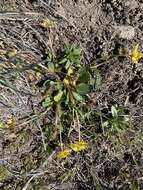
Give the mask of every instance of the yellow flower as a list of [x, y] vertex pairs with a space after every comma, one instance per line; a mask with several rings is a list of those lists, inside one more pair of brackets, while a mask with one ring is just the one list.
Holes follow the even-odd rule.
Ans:
[[5, 123], [5, 126], [8, 128], [10, 128], [14, 126], [15, 122], [15, 118], [11, 116], [8, 118], [7, 119]]
[[17, 53], [17, 50], [14, 48], [10, 49], [6, 52], [6, 54], [8, 57], [9, 58], [15, 57]]
[[66, 87], [68, 87], [70, 83], [68, 79], [64, 78], [63, 82]]
[[71, 149], [77, 152], [78, 151], [84, 150], [87, 146], [87, 142], [83, 141], [79, 141], [79, 142], [74, 143], [70, 145]]
[[139, 58], [140, 60], [143, 56], [143, 53], [138, 50], [138, 48], [139, 44], [138, 44], [130, 51], [129, 55], [131, 58], [133, 64], [138, 64]]
[[56, 158], [59, 160], [66, 158], [71, 152], [71, 150], [70, 149], [66, 149], [64, 150], [63, 150], [57, 153]]
[[54, 23], [46, 17], [47, 18], [44, 18], [40, 24], [43, 28], [47, 29], [54, 26]]
[[67, 74], [69, 76], [73, 75], [74, 74], [74, 70], [70, 68], [69, 67]]
[[76, 80], [75, 80], [71, 78], [69, 79], [65, 78], [63, 81], [64, 84], [66, 88], [73, 87], [77, 86], [76, 85]]

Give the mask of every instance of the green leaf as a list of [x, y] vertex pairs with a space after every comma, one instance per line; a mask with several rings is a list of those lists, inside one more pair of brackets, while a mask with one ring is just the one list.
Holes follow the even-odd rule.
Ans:
[[73, 96], [76, 100], [80, 102], [84, 101], [84, 98], [79, 94], [75, 92], [72, 92]]
[[79, 81], [83, 83], [85, 83], [90, 81], [90, 75], [88, 71], [84, 68], [82, 68], [79, 72], [80, 76], [79, 74]]
[[77, 47], [73, 46], [71, 46], [67, 45], [65, 48], [64, 54], [65, 52], [65, 58], [66, 58], [68, 62], [69, 60], [71, 64], [77, 64], [75, 65], [79, 64], [80, 60], [81, 49]]
[[65, 102], [68, 106], [70, 100], [69, 96], [70, 96], [68, 92], [66, 93], [65, 89], [64, 91], [65, 96], [66, 94], [66, 98]]
[[111, 112], [113, 117], [117, 117], [118, 115], [118, 111], [115, 106], [112, 105], [111, 108]]
[[56, 86], [56, 89], [60, 91], [61, 91], [63, 87], [63, 83], [59, 80], [55, 82]]
[[54, 81], [50, 81], [50, 85], [53, 86], [55, 85], [55, 82]]
[[70, 66], [71, 64], [72, 63], [68, 60], [65, 67], [67, 70]]
[[55, 102], [59, 102], [61, 99], [63, 95], [63, 91], [59, 91], [57, 95], [55, 97], [54, 95], [54, 100]]
[[77, 85], [76, 89], [79, 94], [84, 95], [88, 94], [90, 91], [90, 86], [89, 85], [84, 83], [81, 83]]
[[52, 52], [48, 51], [50, 52], [46, 52], [47, 54], [47, 60], [48, 62], [52, 62], [53, 61], [53, 57]]
[[81, 49], [77, 47], [73, 47], [73, 55], [77, 55], [76, 56], [78, 55], [79, 57], [81, 53]]
[[50, 80], [46, 80], [43, 85], [44, 87], [48, 89], [50, 86]]
[[67, 62], [67, 58], [64, 58], [58, 63], [62, 64], [66, 62]]
[[49, 62], [48, 65], [48, 69], [52, 72], [54, 72], [55, 68], [54, 63], [53, 62]]
[[50, 96], [48, 96], [46, 97], [44, 102], [42, 102], [42, 106], [45, 108], [46, 108], [52, 105], [52, 102]]

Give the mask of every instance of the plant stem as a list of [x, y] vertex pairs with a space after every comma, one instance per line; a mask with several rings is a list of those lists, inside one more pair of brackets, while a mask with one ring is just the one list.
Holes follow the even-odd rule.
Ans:
[[61, 115], [60, 110], [60, 105], [57, 105], [56, 112], [55, 125], [58, 126], [59, 126], [59, 131], [60, 135], [59, 133], [60, 137], [59, 136], [60, 140], [59, 138], [60, 142], [60, 146], [61, 150], [63, 150], [63, 146], [62, 137], [62, 129], [61, 131], [62, 126], [61, 121], [60, 123], [59, 119]]
[[60, 126], [60, 144], [61, 150], [63, 150], [63, 146], [62, 137], [62, 133], [61, 126], [62, 128], [61, 124], [61, 122], [59, 128]]
[[78, 137], [79, 143], [81, 139], [81, 135], [80, 126], [79, 117], [77, 111], [75, 111], [76, 115], [77, 122], [78, 126], [78, 131], [79, 135], [78, 133]]

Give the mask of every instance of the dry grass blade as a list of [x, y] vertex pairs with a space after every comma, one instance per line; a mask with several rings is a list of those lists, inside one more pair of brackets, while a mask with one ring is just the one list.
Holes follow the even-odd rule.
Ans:
[[12, 90], [18, 95], [17, 93], [21, 93], [25, 95], [35, 96], [36, 95], [29, 93], [31, 92], [27, 92], [20, 90], [17, 89], [16, 86], [13, 85], [8, 82], [9, 81], [4, 80], [0, 80], [0, 84], [4, 86], [10, 88], [8, 89]]
[[32, 12], [0, 12], [0, 20], [2, 19], [6, 20], [17, 21], [23, 21], [27, 19], [30, 19], [35, 20], [35, 18], [38, 18], [43, 16], [43, 15], [42, 13]]

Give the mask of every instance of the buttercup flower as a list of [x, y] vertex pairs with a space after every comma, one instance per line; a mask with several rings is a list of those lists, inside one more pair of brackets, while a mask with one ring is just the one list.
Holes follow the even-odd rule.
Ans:
[[17, 50], [14, 48], [10, 49], [6, 52], [6, 54], [8, 57], [9, 58], [15, 57], [17, 53]]
[[69, 76], [70, 76], [74, 74], [74, 70], [71, 68], [69, 68], [67, 74]]
[[15, 118], [11, 116], [8, 118], [7, 119], [5, 123], [5, 126], [8, 128], [10, 128], [14, 126], [15, 122]]
[[64, 85], [67, 87], [69, 87], [70, 83], [68, 79], [65, 78], [63, 81]]
[[46, 17], [47, 18], [44, 18], [40, 24], [43, 28], [47, 29], [54, 26], [54, 23]]
[[87, 147], [87, 142], [83, 141], [79, 141], [79, 142], [74, 143], [70, 145], [71, 149], [75, 151], [75, 152], [83, 150]]
[[69, 149], [65, 149], [57, 153], [56, 158], [59, 160], [66, 158], [71, 152], [71, 150]]
[[143, 58], [143, 53], [138, 50], [139, 44], [137, 44], [129, 53], [129, 55], [131, 59], [133, 64], [138, 64], [139, 59]]

